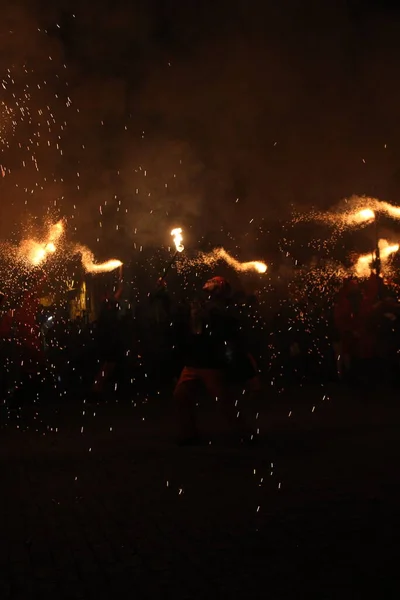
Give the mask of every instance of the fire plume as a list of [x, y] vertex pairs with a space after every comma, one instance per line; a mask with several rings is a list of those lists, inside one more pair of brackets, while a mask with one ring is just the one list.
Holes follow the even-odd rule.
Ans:
[[219, 261], [219, 260], [223, 260], [237, 271], [240, 272], [244, 272], [253, 271], [263, 275], [267, 270], [267, 266], [264, 262], [256, 261], [240, 262], [229, 254], [224, 248], [220, 247], [221, 248], [216, 248], [211, 252], [207, 254], [202, 255], [202, 261], [206, 264], [210, 265]]
[[176, 228], [171, 231], [171, 236], [173, 236], [176, 249], [176, 251], [180, 253], [184, 250], [184, 245], [182, 244], [183, 240], [182, 232], [182, 228]]
[[30, 238], [23, 240], [18, 249], [18, 258], [30, 266], [38, 266], [46, 260], [49, 254], [55, 254], [59, 242], [64, 233], [64, 224], [62, 220], [49, 227], [46, 237], [40, 241]]
[[85, 271], [89, 273], [104, 273], [111, 272], [121, 267], [123, 263], [116, 259], [111, 259], [105, 262], [101, 263], [96, 263], [93, 254], [87, 247], [83, 246], [77, 246], [75, 251], [81, 255], [82, 264]]
[[356, 225], [371, 222], [375, 220], [375, 212], [369, 208], [365, 208], [348, 214], [346, 219], [348, 225]]
[[351, 226], [358, 225], [374, 221], [377, 213], [383, 213], [392, 218], [398, 220], [400, 219], [400, 207], [391, 204], [374, 198], [361, 198], [358, 202], [358, 209], [346, 214], [345, 217], [346, 223]]
[[[360, 277], [369, 277], [371, 270], [371, 265], [375, 257], [373, 254], [370, 253], [359, 256], [354, 268], [356, 275]], [[399, 244], [391, 244], [385, 239], [380, 239], [378, 243], [380, 254], [380, 258], [383, 268], [387, 261], [392, 254], [396, 253], [399, 249]]]

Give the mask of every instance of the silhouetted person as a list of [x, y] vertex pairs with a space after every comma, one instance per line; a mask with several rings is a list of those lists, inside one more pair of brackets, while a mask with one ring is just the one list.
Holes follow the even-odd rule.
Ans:
[[214, 277], [204, 285], [202, 297], [194, 301], [176, 324], [176, 340], [184, 366], [174, 392], [174, 396], [177, 409], [179, 432], [178, 443], [189, 444], [198, 442], [198, 434], [195, 417], [195, 397], [199, 387], [203, 387], [211, 397], [217, 401], [231, 427], [241, 439], [252, 439], [252, 433], [245, 423], [239, 409], [235, 406], [233, 392], [234, 382], [231, 367], [235, 362], [235, 353], [242, 345], [239, 322], [233, 317], [228, 308], [230, 289], [229, 283], [221, 277]]

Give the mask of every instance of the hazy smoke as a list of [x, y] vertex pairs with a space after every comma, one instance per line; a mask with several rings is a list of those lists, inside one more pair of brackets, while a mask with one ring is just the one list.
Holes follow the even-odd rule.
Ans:
[[[15, 83], [4, 94], [4, 100], [16, 113], [15, 135], [0, 147], [0, 162], [6, 174], [1, 180], [0, 233], [5, 236], [26, 211], [40, 215], [56, 204], [84, 243], [104, 245], [167, 243], [170, 225], [192, 226], [194, 238], [212, 232], [216, 242], [225, 244], [228, 231], [242, 247], [266, 243], [259, 229], [290, 212], [291, 204], [307, 207], [313, 204], [324, 210], [350, 194], [364, 194], [396, 201], [400, 179], [397, 122], [400, 91], [397, 80], [399, 45], [396, 15], [359, 19], [357, 2], [268, 2], [256, 10], [250, 2], [173, 1], [99, 2], [92, 9], [87, 3], [33, 2], [26, 1], [3, 10], [0, 31], [2, 47], [0, 62], [2, 76], [10, 69]], [[37, 164], [31, 157], [37, 130], [45, 140], [44, 127], [50, 112], [54, 117], [48, 136], [51, 144], [34, 148]], [[21, 120], [19, 96], [27, 84], [31, 93], [27, 102], [32, 119]]]

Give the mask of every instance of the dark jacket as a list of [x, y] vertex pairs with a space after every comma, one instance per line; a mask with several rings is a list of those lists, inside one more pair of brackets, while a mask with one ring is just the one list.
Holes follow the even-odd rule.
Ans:
[[181, 311], [174, 321], [174, 343], [182, 366], [206, 369], [223, 369], [230, 373], [233, 378], [248, 379], [255, 375], [253, 364], [249, 360], [245, 343], [242, 336], [240, 322], [229, 307], [209, 301], [204, 302], [195, 302]]

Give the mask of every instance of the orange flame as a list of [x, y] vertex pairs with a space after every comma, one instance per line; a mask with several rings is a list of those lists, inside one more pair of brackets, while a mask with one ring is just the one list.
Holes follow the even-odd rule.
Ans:
[[183, 228], [176, 228], [171, 231], [171, 236], [173, 236], [176, 249], [177, 252], [181, 252], [185, 249], [182, 243], [183, 242], [182, 229]]
[[375, 221], [375, 214], [373, 210], [369, 208], [365, 208], [355, 212], [351, 213], [347, 215], [346, 220], [348, 225], [355, 225]]
[[374, 198], [360, 198], [357, 206], [364, 205], [364, 208], [358, 210], [346, 215], [346, 222], [350, 225], [355, 225], [364, 223], [375, 220], [376, 213], [385, 213], [390, 217], [396, 219], [400, 219], [400, 207], [391, 204]]
[[[355, 273], [360, 277], [369, 277], [371, 270], [371, 264], [373, 261], [373, 256], [371, 253], [359, 256], [356, 263], [354, 267]], [[391, 244], [385, 239], [379, 239], [378, 245], [380, 252], [380, 257], [383, 268], [391, 255], [395, 253], [399, 250], [400, 246], [399, 244]]]
[[394, 219], [400, 219], [400, 207], [395, 206], [390, 204], [386, 202], [377, 202], [377, 204], [382, 212], [384, 212]]
[[64, 225], [62, 220], [49, 227], [48, 234], [44, 240], [40, 241], [30, 238], [22, 241], [18, 249], [18, 255], [19, 259], [31, 266], [37, 266], [46, 260], [49, 254], [54, 254], [57, 249], [57, 244], [63, 235], [64, 233]]

